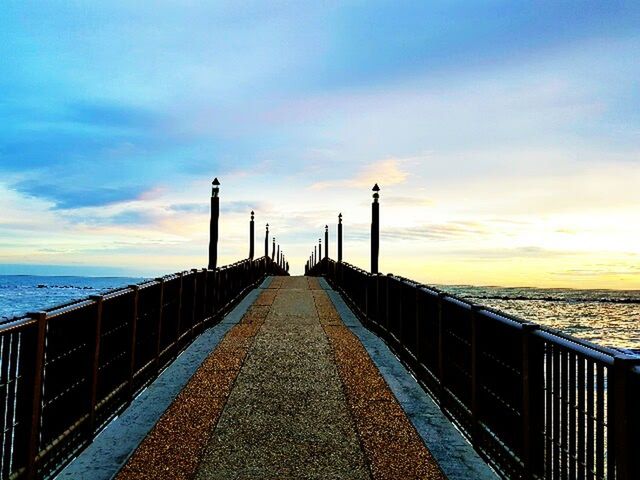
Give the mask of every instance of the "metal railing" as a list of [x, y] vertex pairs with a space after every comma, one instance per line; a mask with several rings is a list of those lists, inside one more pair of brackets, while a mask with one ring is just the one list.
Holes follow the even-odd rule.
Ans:
[[471, 302], [402, 277], [369, 273], [352, 265], [325, 258], [307, 265], [308, 275], [324, 275], [343, 295], [366, 326], [383, 338], [489, 464], [504, 478], [629, 480], [640, 478], [640, 359], [609, 349]]
[[286, 271], [267, 256], [254, 260], [246, 260], [212, 270], [193, 270], [167, 276], [16, 319], [0, 325], [0, 414], [1, 434], [0, 479], [49, 478], [55, 475], [146, 387], [201, 331], [217, 322], [252, 287], [269, 274], [287, 275]]

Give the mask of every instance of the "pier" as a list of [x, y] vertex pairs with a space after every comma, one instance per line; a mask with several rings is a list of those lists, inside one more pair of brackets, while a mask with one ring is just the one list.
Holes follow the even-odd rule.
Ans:
[[248, 259], [220, 268], [217, 259], [220, 183], [215, 179], [212, 190], [208, 268], [180, 272], [0, 324], [0, 420], [2, 427], [1, 479], [228, 479], [239, 478], [452, 479], [577, 479], [628, 480], [640, 478], [640, 411], [640, 359], [470, 302], [426, 285], [378, 271], [380, 187], [373, 187], [370, 272], [343, 261], [342, 215], [338, 215], [337, 260], [330, 259], [328, 225], [307, 261], [304, 276], [290, 277], [287, 258], [266, 227], [263, 254], [256, 259], [254, 211], [250, 214]]

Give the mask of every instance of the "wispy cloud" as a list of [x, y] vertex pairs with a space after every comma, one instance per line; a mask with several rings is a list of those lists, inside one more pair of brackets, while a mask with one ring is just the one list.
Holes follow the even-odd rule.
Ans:
[[27, 195], [44, 199], [51, 200], [57, 209], [68, 209], [88, 207], [104, 206], [128, 201], [136, 199], [144, 192], [144, 187], [138, 186], [130, 186], [104, 187], [99, 185], [91, 186], [74, 185], [70, 184], [66, 185], [60, 185], [28, 181], [24, 181], [14, 185], [15, 189]]
[[374, 162], [370, 165], [364, 167], [358, 172], [354, 178], [343, 180], [327, 181], [317, 182], [311, 185], [312, 190], [320, 190], [330, 188], [371, 188], [375, 183], [383, 181], [385, 186], [390, 186], [404, 183], [409, 174], [402, 168], [402, 161], [398, 159], [392, 158]]

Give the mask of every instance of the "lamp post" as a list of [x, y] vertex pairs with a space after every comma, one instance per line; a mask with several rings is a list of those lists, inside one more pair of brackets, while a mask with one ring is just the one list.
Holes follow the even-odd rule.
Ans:
[[325, 225], [325, 253], [324, 258], [327, 259], [329, 258], [329, 254], [328, 249], [329, 242], [328, 225]]
[[338, 217], [338, 262], [342, 262], [342, 214], [340, 213]]
[[251, 213], [250, 226], [250, 245], [249, 258], [252, 259], [254, 258], [255, 248], [255, 233], [254, 216], [254, 212], [252, 209]]
[[209, 256], [208, 268], [211, 270], [215, 270], [217, 266], [218, 226], [219, 218], [219, 187], [220, 183], [216, 177], [212, 183], [211, 206], [210, 229]]
[[371, 273], [376, 274], [379, 272], [378, 264], [379, 252], [379, 201], [378, 203], [380, 189], [377, 183], [372, 188], [373, 193], [372, 212], [371, 235]]

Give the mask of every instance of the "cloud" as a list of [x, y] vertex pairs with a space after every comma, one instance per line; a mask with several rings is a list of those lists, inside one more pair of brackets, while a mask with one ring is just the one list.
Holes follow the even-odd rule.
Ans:
[[409, 174], [402, 168], [402, 161], [394, 158], [384, 160], [381, 160], [364, 167], [360, 171], [354, 178], [346, 180], [327, 181], [317, 182], [311, 185], [312, 190], [320, 190], [330, 188], [370, 188], [376, 183], [382, 183], [385, 187], [404, 183]]
[[145, 191], [145, 187], [139, 186], [121, 186], [117, 187], [95, 186], [87, 187], [70, 184], [65, 185], [59, 184], [34, 182], [30, 180], [17, 183], [12, 186], [15, 190], [27, 195], [49, 200], [54, 203], [54, 208], [62, 210], [89, 207], [105, 206], [135, 200]]
[[[413, 227], [384, 227], [380, 233], [381, 238], [391, 240], [404, 240], [409, 241], [432, 240], [446, 240], [464, 238], [476, 238], [482, 235], [485, 235], [491, 231], [487, 225], [471, 221], [460, 221], [437, 224], [425, 224]], [[370, 232], [365, 226], [350, 226], [348, 233], [350, 239], [359, 240], [369, 240], [370, 236]]]
[[523, 246], [519, 247], [493, 248], [480, 247], [476, 249], [457, 249], [447, 252], [446, 255], [450, 257], [469, 258], [477, 260], [496, 260], [521, 259], [554, 258], [570, 256], [575, 256], [577, 252], [569, 251], [565, 251], [549, 249], [537, 246]]
[[150, 129], [158, 124], [158, 118], [156, 113], [142, 107], [133, 106], [111, 101], [105, 101], [101, 102], [95, 101], [77, 101], [66, 106], [66, 118], [69, 122], [100, 127], [105, 127], [129, 129]]
[[640, 273], [640, 265], [626, 265], [620, 264], [618, 265], [604, 266], [595, 268], [591, 267], [583, 268], [576, 268], [568, 269], [563, 271], [551, 272], [551, 275], [563, 277], [599, 277], [607, 275], [614, 275], [620, 277], [637, 277]]
[[210, 205], [206, 203], [180, 203], [178, 204], [173, 204], [168, 206], [167, 208], [169, 211], [181, 213], [189, 213], [204, 214], [210, 212]]

